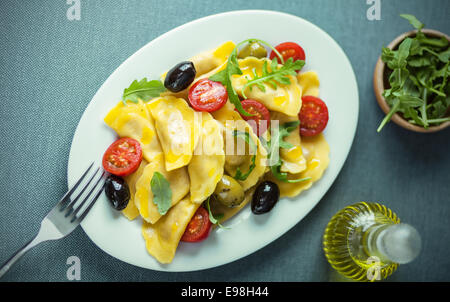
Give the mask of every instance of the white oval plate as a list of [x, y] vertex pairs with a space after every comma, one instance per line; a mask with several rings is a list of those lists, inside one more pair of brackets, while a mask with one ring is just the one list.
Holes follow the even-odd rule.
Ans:
[[133, 80], [145, 77], [154, 79], [177, 63], [203, 51], [216, 47], [225, 41], [232, 40], [236, 43], [249, 38], [259, 38], [275, 45], [287, 41], [298, 42], [306, 51], [306, 65], [304, 70], [315, 70], [318, 74], [321, 82], [320, 97], [325, 100], [329, 108], [330, 120], [324, 135], [331, 146], [330, 164], [322, 179], [315, 183], [310, 189], [294, 199], [281, 200], [269, 214], [258, 216], [252, 215], [249, 205], [225, 225], [232, 227], [228, 230], [219, 229], [212, 231], [208, 239], [200, 243], [180, 243], [172, 264], [162, 265], [147, 253], [141, 231], [141, 220], [130, 221], [112, 209], [103, 194], [81, 225], [93, 242], [103, 250], [114, 257], [131, 264], [150, 269], [164, 271], [192, 271], [210, 268], [228, 263], [250, 254], [272, 242], [297, 224], [321, 199], [335, 180], [345, 161], [353, 141], [357, 124], [359, 103], [356, 79], [350, 63], [343, 51], [333, 39], [321, 29], [307, 21], [296, 16], [270, 11], [251, 10], [224, 13], [210, 16], [196, 20], [174, 29], [153, 40], [135, 53], [116, 69], [95, 94], [84, 113], [76, 130], [72, 143], [68, 165], [68, 186], [73, 186], [77, 179], [92, 160], [99, 162], [107, 147], [115, 140], [116, 134], [104, 124], [103, 119], [106, 114], [121, 98], [123, 91]]

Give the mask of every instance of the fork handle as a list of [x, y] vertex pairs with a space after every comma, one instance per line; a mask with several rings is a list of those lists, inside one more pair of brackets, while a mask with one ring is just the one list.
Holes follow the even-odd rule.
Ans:
[[33, 247], [43, 241], [39, 238], [39, 235], [37, 235], [20, 249], [4, 264], [3, 265], [0, 270], [0, 278], [8, 271], [15, 262], [29, 250]]
[[62, 235], [50, 220], [45, 217], [41, 224], [40, 228], [37, 235], [20, 249], [4, 264], [2, 266], [0, 269], [0, 278], [10, 269], [15, 262], [19, 259], [29, 250], [40, 243], [45, 241], [58, 239], [63, 237]]
[[0, 269], [0, 278], [8, 271], [15, 262], [29, 250], [40, 243], [46, 241], [51, 240], [55, 240], [64, 237], [64, 234], [60, 232], [60, 231], [46, 216], [41, 223], [41, 225], [38, 234], [31, 240], [15, 253]]

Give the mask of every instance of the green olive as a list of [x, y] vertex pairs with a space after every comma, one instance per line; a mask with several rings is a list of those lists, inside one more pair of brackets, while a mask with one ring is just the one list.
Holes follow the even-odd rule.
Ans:
[[245, 162], [247, 156], [245, 155], [225, 155], [225, 161], [227, 165], [235, 167], [235, 166], [239, 166]]
[[214, 193], [216, 198], [219, 202], [225, 206], [230, 207], [230, 208], [239, 206], [243, 201], [245, 196], [244, 191], [241, 185], [233, 178], [225, 174], [221, 179], [217, 185]]
[[238, 54], [238, 58], [243, 59], [247, 57], [252, 56], [258, 58], [263, 58], [267, 57], [267, 49], [257, 42], [249, 42], [245, 47], [240, 50]]
[[244, 163], [249, 156], [249, 152], [247, 151], [248, 145], [242, 140], [238, 140], [237, 137], [232, 134], [232, 132], [227, 130], [224, 137], [226, 146], [227, 146], [225, 154], [225, 161], [228, 166], [234, 167], [239, 166]]

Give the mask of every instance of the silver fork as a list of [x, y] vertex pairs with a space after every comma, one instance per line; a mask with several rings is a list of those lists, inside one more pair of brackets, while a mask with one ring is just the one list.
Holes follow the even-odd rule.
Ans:
[[[95, 172], [89, 179], [87, 183], [82, 188], [80, 185], [86, 178], [94, 163], [92, 163], [73, 187], [67, 192], [50, 212], [46, 216], [42, 221], [40, 229], [37, 235], [30, 241], [13, 255], [0, 269], [0, 278], [4, 275], [17, 260], [33, 247], [42, 242], [50, 240], [55, 240], [60, 239], [71, 233], [81, 222], [86, 216], [102, 192], [104, 185], [104, 179], [105, 173], [101, 168], [97, 168]], [[88, 193], [84, 194], [88, 187], [91, 187]], [[78, 187], [80, 188], [79, 192], [75, 193]], [[78, 201], [85, 197], [81, 202]], [[72, 195], [74, 196], [72, 200]]]

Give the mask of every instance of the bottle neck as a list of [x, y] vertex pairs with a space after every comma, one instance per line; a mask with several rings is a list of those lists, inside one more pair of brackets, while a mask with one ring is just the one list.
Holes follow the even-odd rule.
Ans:
[[370, 257], [377, 257], [381, 262], [386, 263], [392, 263], [393, 261], [384, 253], [380, 243], [380, 239], [383, 238], [385, 232], [392, 224], [377, 224], [368, 229], [366, 233], [363, 237], [363, 246], [367, 255]]
[[379, 258], [381, 262], [388, 263], [397, 263], [404, 264], [412, 261], [419, 255], [421, 248], [421, 239], [419, 234], [416, 229], [409, 225], [401, 223], [402, 224], [382, 224], [371, 227], [363, 238], [363, 244], [366, 248], [366, 253], [370, 256], [374, 256]]

